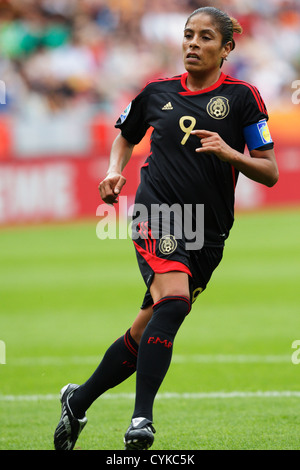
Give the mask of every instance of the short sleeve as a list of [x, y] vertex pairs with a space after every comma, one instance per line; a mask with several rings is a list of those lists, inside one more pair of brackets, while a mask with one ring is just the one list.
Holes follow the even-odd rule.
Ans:
[[243, 128], [256, 123], [262, 120], [268, 121], [269, 118], [266, 106], [257, 88], [249, 84], [246, 91], [243, 105], [242, 122]]
[[150, 126], [146, 121], [145, 113], [146, 99], [142, 92], [133, 100], [121, 115], [115, 125], [115, 127], [120, 129], [123, 137], [129, 142], [135, 145], [141, 141], [145, 135]]
[[249, 150], [255, 149], [264, 150], [272, 149], [274, 146], [268, 127], [267, 122], [269, 118], [266, 106], [262, 97], [257, 88], [249, 84], [245, 95], [244, 106], [242, 117], [242, 124], [243, 126], [245, 139]]

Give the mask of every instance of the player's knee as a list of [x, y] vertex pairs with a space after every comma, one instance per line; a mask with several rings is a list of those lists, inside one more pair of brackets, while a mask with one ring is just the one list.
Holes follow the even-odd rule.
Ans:
[[156, 274], [151, 285], [150, 291], [155, 304], [163, 298], [180, 296], [189, 298], [190, 294], [189, 287], [189, 279], [187, 274], [182, 272], [170, 272], [162, 274]]

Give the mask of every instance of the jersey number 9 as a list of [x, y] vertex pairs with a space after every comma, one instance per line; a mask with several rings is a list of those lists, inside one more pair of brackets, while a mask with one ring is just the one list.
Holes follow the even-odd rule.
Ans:
[[[194, 117], [188, 116], [184, 116], [180, 119], [179, 124], [181, 129], [185, 134], [185, 135], [181, 142], [182, 145], [185, 145], [187, 141], [190, 136], [196, 125], [196, 120]], [[185, 123], [188, 122], [190, 123], [189, 127], [186, 126]]]

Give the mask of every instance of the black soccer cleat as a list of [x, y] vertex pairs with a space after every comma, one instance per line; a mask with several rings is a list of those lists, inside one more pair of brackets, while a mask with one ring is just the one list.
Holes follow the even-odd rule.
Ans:
[[131, 423], [124, 437], [125, 450], [148, 450], [152, 445], [154, 441], [154, 433], [156, 432], [152, 424], [148, 419], [144, 418], [134, 418]]
[[60, 395], [60, 399], [62, 407], [62, 411], [60, 420], [54, 434], [54, 444], [55, 450], [73, 450], [73, 449], [80, 434], [87, 422], [86, 415], [84, 418], [80, 419], [75, 418], [73, 415], [69, 405], [69, 400], [72, 396], [74, 392], [79, 386], [74, 384], [69, 384], [62, 388]]

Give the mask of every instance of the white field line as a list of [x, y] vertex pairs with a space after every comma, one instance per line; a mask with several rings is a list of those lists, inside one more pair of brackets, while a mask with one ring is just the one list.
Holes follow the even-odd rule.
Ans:
[[[185, 364], [189, 363], [200, 364], [215, 364], [219, 363], [236, 364], [266, 364], [291, 363], [291, 355], [228, 355], [224, 354], [208, 355], [178, 355], [174, 354], [172, 360], [172, 364]], [[101, 360], [101, 355], [97, 356], [50, 357], [43, 356], [39, 357], [7, 358], [7, 363], [5, 367], [14, 366], [53, 366], [76, 365], [97, 365]]]
[[[219, 399], [242, 398], [246, 399], [253, 398], [291, 398], [293, 397], [300, 398], [300, 391], [266, 391], [246, 392], [238, 391], [224, 392], [221, 391], [217, 392], [182, 393], [177, 393], [167, 392], [158, 394], [155, 400], [168, 400], [173, 399], [180, 400], [178, 399], [192, 400], [215, 399]], [[59, 394], [49, 394], [41, 395], [0, 395], [0, 402], [27, 402], [50, 401], [59, 400]], [[103, 395], [101, 399], [112, 400], [133, 400], [135, 395], [132, 393], [108, 393]]]

